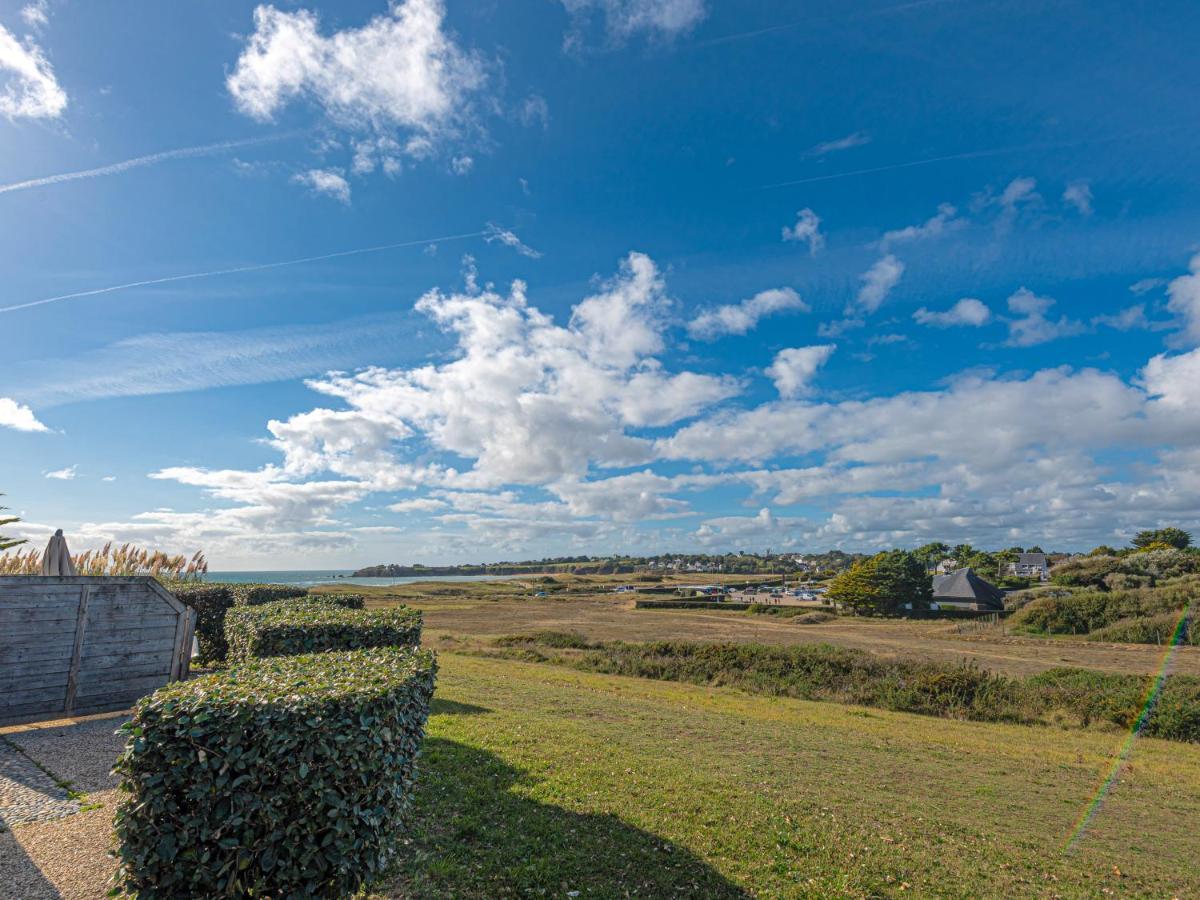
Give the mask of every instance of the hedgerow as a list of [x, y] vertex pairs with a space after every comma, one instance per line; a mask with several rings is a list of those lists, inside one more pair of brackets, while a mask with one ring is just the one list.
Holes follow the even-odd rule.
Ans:
[[116, 813], [120, 888], [141, 898], [241, 896], [268, 897], [347, 897], [383, 872], [392, 859], [411, 801], [417, 756], [435, 683], [436, 661], [431, 652], [388, 648], [254, 660], [222, 672], [167, 686], [140, 701], [124, 731], [130, 739], [116, 766], [124, 794]]
[[[1127, 729], [1138, 723], [1155, 680], [1149, 677], [1096, 672], [1079, 669], [1056, 669], [1024, 680], [998, 675], [968, 663], [944, 663], [914, 659], [893, 659], [862, 651], [819, 644], [785, 647], [750, 644], [724, 644], [680, 642], [594, 644], [585, 651], [558, 651], [529, 634], [523, 645], [505, 640], [511, 648], [494, 652], [538, 662], [549, 662], [602, 673], [738, 688], [756, 693], [846, 703], [928, 715], [986, 721], [1108, 723]], [[1141, 731], [1145, 735], [1200, 743], [1200, 677], [1177, 675], [1168, 677]]]
[[[1182, 617], [1180, 613], [1173, 612], [1152, 616], [1124, 619], [1088, 634], [1087, 639], [1091, 641], [1164, 645], [1170, 643], [1174, 638]], [[1184, 620], [1179, 636], [1179, 642], [1183, 644], [1200, 644], [1200, 628], [1196, 627], [1194, 620], [1190, 616]]]
[[271, 584], [239, 584], [233, 586], [236, 606], [249, 606], [258, 605], [307, 596], [309, 592], [307, 588], [293, 585]]
[[205, 665], [226, 659], [227, 649], [224, 627], [226, 613], [234, 604], [233, 592], [230, 585], [206, 583], [175, 583], [164, 586], [181, 602], [194, 609], [197, 613], [195, 635], [199, 649], [198, 662]]
[[347, 609], [336, 605], [306, 598], [248, 607], [235, 607], [226, 615], [226, 635], [230, 658], [236, 660], [307, 653], [330, 650], [349, 650], [382, 646], [411, 647], [419, 645], [422, 625], [421, 611], [403, 607], [369, 610]]
[[302, 602], [316, 602], [329, 604], [349, 609], [356, 609], [360, 610], [365, 608], [365, 598], [362, 594], [342, 593], [325, 593], [315, 594], [311, 593], [297, 599]]

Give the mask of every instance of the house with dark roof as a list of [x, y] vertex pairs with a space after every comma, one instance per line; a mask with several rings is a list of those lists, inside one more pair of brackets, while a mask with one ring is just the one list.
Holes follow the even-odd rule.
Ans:
[[976, 575], [969, 566], [947, 574], [935, 576], [933, 580], [933, 593], [931, 609], [957, 609], [983, 611], [1000, 611], [1004, 610], [1003, 591]]
[[1006, 568], [1006, 574], [1018, 577], [1029, 578], [1037, 578], [1043, 582], [1049, 579], [1049, 565], [1045, 553], [1020, 553], [1016, 562], [1008, 564]]

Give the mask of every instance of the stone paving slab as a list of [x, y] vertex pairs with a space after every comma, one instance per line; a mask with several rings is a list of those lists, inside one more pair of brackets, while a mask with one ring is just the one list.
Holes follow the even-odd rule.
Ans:
[[61, 787], [26, 755], [6, 740], [0, 738], [0, 822], [7, 830], [16, 825], [61, 818], [77, 812], [82, 808], [80, 802], [69, 797], [67, 790]]

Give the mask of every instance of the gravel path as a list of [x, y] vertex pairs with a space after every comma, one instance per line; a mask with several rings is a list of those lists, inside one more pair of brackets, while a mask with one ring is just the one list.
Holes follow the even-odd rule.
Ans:
[[[112, 818], [119, 796], [111, 769], [125, 741], [113, 733], [123, 720], [122, 715], [102, 716], [5, 729], [0, 736], [0, 820], [8, 826], [0, 835], [0, 900], [40, 900], [44, 898], [104, 898], [115, 863], [108, 854], [112, 846]], [[81, 805], [31, 760], [36, 761], [86, 795]]]
[[81, 806], [78, 801], [70, 798], [66, 789], [62, 788], [24, 753], [6, 741], [0, 741], [0, 824], [11, 830], [15, 825], [60, 818], [78, 812]]

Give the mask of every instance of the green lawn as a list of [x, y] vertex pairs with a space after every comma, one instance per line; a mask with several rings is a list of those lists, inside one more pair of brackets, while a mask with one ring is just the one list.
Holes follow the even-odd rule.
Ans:
[[1200, 747], [1147, 739], [1139, 743], [1131, 764], [1074, 854], [1063, 856], [1063, 844], [1108, 769], [1123, 734], [950, 721], [832, 704], [752, 696], [731, 690], [590, 674], [550, 666], [442, 653], [440, 681], [423, 758], [415, 818], [397, 883], [379, 896], [614, 896], [1103, 896], [1198, 896], [1200, 883], [1196, 822], [1200, 813]]

